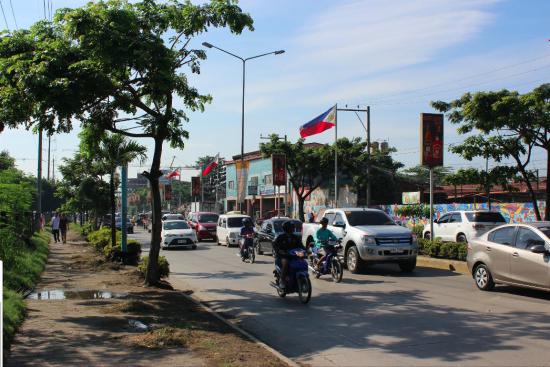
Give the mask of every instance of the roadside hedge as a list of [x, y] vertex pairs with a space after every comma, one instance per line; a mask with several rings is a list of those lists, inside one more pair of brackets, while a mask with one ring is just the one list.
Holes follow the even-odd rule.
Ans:
[[441, 258], [455, 260], [465, 261], [467, 256], [467, 243], [447, 242], [442, 242], [441, 240], [437, 239], [433, 241], [425, 239], [417, 238], [419, 249], [421, 254], [436, 258]]
[[[158, 260], [158, 264], [159, 268], [160, 278], [164, 278], [168, 277], [170, 272], [168, 260], [163, 256], [159, 256]], [[138, 270], [141, 274], [144, 278], [145, 277], [148, 265], [148, 256], [144, 256], [138, 266]]]
[[15, 333], [25, 316], [25, 304], [23, 298], [23, 292], [32, 289], [38, 281], [45, 266], [48, 254], [48, 244], [51, 236], [46, 231], [34, 234], [28, 242], [15, 235], [11, 230], [3, 229], [0, 232], [0, 257], [4, 263], [3, 276], [4, 276], [3, 293], [3, 338], [4, 348], [8, 350]]

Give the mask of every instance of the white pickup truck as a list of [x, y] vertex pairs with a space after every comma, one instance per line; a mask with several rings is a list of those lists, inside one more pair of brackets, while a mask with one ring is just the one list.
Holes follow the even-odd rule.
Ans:
[[[328, 209], [323, 214], [329, 221], [328, 227], [338, 238], [342, 238], [343, 251], [348, 270], [353, 273], [359, 273], [367, 264], [382, 263], [397, 263], [403, 272], [412, 272], [416, 266], [416, 260], [418, 249], [416, 239], [411, 230], [398, 225], [383, 211], [376, 209], [352, 208]], [[314, 241], [314, 235], [320, 225], [316, 223], [303, 223], [302, 242], [306, 245]]]

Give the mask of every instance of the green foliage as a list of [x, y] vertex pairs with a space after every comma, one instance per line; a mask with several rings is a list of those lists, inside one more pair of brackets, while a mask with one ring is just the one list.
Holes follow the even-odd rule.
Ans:
[[[102, 252], [104, 248], [108, 246], [112, 246], [111, 237], [111, 231], [109, 227], [104, 227], [98, 230], [90, 232], [87, 237], [88, 242], [98, 251]], [[120, 243], [122, 236], [121, 232], [118, 229], [116, 232], [116, 239], [117, 243]]]
[[10, 154], [6, 151], [1, 151], [0, 154], [0, 171], [2, 171], [11, 168], [15, 168], [15, 159], [9, 155]]
[[23, 321], [26, 310], [22, 295], [14, 291], [4, 287], [3, 292], [3, 345], [5, 350], [9, 350], [9, 347], [19, 326]]
[[[159, 256], [158, 260], [159, 268], [159, 274], [160, 278], [165, 278], [169, 276], [170, 270], [169, 268], [169, 264], [167, 260], [164, 256]], [[149, 256], [144, 256], [138, 266], [138, 270], [145, 278], [148, 267]]]
[[110, 243], [103, 248], [103, 253], [108, 260], [115, 261], [122, 261], [126, 264], [131, 265], [138, 265], [140, 257], [141, 251], [141, 246], [138, 241], [133, 240], [129, 240], [127, 243], [127, 251], [123, 254], [121, 247], [121, 242], [118, 242], [116, 246], [113, 247]]
[[424, 228], [424, 225], [420, 224], [419, 224], [412, 226], [412, 231], [414, 235], [415, 235], [417, 239], [421, 239], [422, 237], [423, 232]]
[[[424, 166], [419, 165], [400, 171], [400, 178], [407, 181], [417, 184], [421, 188], [426, 190], [429, 186], [429, 168]], [[445, 177], [449, 174], [451, 170], [447, 167], [434, 167], [434, 173], [433, 171], [434, 181], [434, 185], [441, 185]]]
[[425, 239], [419, 238], [417, 239], [420, 252], [421, 254], [426, 255], [431, 257], [448, 259], [455, 260], [465, 261], [467, 256], [467, 243], [447, 242], [442, 242], [441, 240], [437, 239], [433, 241]]

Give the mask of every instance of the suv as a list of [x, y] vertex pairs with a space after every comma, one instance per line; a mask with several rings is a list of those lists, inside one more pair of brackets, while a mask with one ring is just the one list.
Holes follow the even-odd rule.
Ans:
[[423, 238], [427, 239], [434, 238], [439, 238], [443, 241], [467, 242], [472, 239], [480, 236], [492, 229], [501, 225], [506, 224], [506, 221], [500, 213], [487, 211], [453, 211], [445, 214], [435, 221], [433, 226], [434, 236], [431, 235], [429, 225], [425, 226], [423, 233]]
[[191, 228], [195, 230], [199, 242], [205, 239], [211, 239], [216, 242], [217, 241], [216, 228], [219, 216], [218, 214], [210, 212], [194, 212], [189, 214], [188, 219], [188, 223]]

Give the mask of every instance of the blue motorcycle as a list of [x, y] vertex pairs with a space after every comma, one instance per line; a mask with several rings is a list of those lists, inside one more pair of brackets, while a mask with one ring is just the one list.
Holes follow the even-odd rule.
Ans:
[[282, 298], [291, 293], [298, 293], [299, 298], [301, 303], [305, 304], [308, 303], [311, 297], [312, 289], [308, 271], [307, 254], [305, 250], [300, 248], [289, 250], [291, 257], [289, 264], [288, 279], [286, 282], [286, 287], [284, 288], [279, 287], [279, 284], [282, 272], [280, 259], [276, 257], [274, 275], [275, 281], [270, 283], [277, 291], [278, 295]]
[[[318, 279], [319, 277], [330, 273], [334, 282], [338, 283], [342, 281], [343, 275], [342, 256], [338, 253], [342, 249], [341, 238], [337, 241], [323, 241], [324, 250], [326, 255], [324, 260], [320, 264], [321, 255], [317, 252], [313, 252], [310, 258], [310, 263], [309, 267]], [[315, 247], [312, 242], [309, 247]]]

